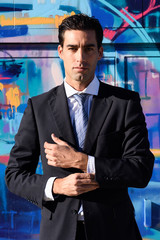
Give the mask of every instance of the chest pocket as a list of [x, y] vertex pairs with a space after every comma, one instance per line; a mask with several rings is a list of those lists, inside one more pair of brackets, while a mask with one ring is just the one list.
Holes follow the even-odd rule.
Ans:
[[120, 157], [122, 154], [122, 146], [124, 138], [124, 133], [123, 133], [119, 131], [118, 132], [114, 132], [107, 134], [103, 135], [99, 135], [98, 139], [97, 140], [97, 145], [95, 155], [97, 157]]

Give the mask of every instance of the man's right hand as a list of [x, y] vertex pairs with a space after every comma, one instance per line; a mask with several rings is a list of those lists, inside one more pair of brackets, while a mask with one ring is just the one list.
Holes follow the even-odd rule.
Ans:
[[75, 173], [63, 178], [58, 178], [54, 181], [53, 188], [53, 193], [56, 194], [60, 194], [68, 196], [77, 196], [84, 193], [95, 190], [95, 189], [99, 188], [99, 186], [97, 182], [95, 180], [95, 176], [94, 174], [84, 173]]

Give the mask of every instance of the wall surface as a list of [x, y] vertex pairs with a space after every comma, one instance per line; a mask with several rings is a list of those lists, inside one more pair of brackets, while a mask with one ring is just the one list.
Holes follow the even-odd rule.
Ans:
[[[160, 0], [47, 0], [0, 0], [0, 193], [0, 239], [24, 239], [39, 239], [40, 210], [26, 201], [10, 193], [6, 188], [4, 180], [4, 174], [9, 157], [9, 153], [14, 143], [14, 137], [18, 129], [22, 116], [27, 104], [27, 100], [31, 97], [45, 92], [63, 82], [64, 72], [63, 63], [59, 58], [57, 52], [58, 41], [57, 34], [57, 27], [65, 17], [82, 12], [99, 19], [104, 29], [104, 57], [98, 64], [96, 73], [99, 79], [104, 82], [115, 86], [119, 86], [139, 92], [143, 109], [145, 114], [151, 149], [156, 158], [152, 178], [148, 186], [144, 189], [136, 189], [130, 188], [129, 193], [134, 204], [136, 219], [142, 235], [144, 239], [156, 240], [160, 240], [160, 54], [159, 50], [160, 46]], [[42, 174], [41, 160], [36, 171]]]

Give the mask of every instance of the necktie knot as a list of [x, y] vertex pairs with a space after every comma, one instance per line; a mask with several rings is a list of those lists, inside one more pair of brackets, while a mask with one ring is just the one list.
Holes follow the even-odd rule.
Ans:
[[79, 105], [82, 105], [83, 106], [85, 102], [88, 95], [86, 94], [76, 94], [75, 93], [74, 98], [78, 101]]

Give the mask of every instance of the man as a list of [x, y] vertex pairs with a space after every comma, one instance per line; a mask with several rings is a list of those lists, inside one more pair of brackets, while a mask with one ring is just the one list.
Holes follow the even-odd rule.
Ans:
[[[102, 41], [103, 37], [103, 30], [97, 19], [81, 14], [66, 18], [59, 27], [59, 40], [58, 53], [64, 63], [65, 73], [65, 79], [63, 84], [39, 96], [29, 99], [18, 133], [15, 138], [15, 145], [10, 154], [10, 158], [6, 173], [6, 182], [9, 190], [42, 208], [42, 214], [40, 240], [73, 240], [77, 239], [100, 240], [139, 240], [141, 237], [134, 218], [134, 210], [127, 191], [127, 187], [146, 187], [151, 177], [154, 159], [150, 151], [145, 121], [138, 93], [101, 83], [95, 76], [96, 65], [103, 55]], [[43, 166], [43, 175], [35, 174], [40, 153]]]

